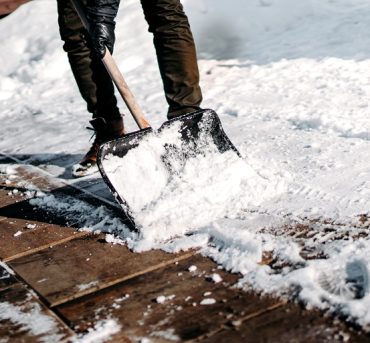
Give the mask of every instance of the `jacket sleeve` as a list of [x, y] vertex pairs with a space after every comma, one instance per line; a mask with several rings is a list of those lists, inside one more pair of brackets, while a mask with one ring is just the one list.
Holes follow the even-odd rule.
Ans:
[[120, 2], [120, 0], [88, 0], [87, 3], [87, 8], [86, 8], [88, 16], [91, 18], [98, 18], [96, 19], [107, 17], [112, 20], [116, 17], [118, 10]]

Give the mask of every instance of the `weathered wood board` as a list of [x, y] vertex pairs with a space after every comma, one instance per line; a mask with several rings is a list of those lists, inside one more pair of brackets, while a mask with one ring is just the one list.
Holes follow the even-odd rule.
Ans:
[[13, 193], [13, 189], [11, 188], [0, 188], [0, 208], [2, 208], [24, 201], [24, 197], [22, 193]]
[[46, 192], [65, 186], [66, 184], [60, 180], [51, 176], [44, 172], [40, 169], [29, 165], [10, 165], [9, 167], [12, 173], [6, 174], [0, 174], [0, 186], [3, 187], [16, 188], [21, 191], [25, 189], [37, 189]]
[[72, 331], [54, 314], [43, 305], [28, 289], [19, 283], [0, 292], [0, 341], [10, 343], [58, 342], [67, 342], [72, 335]]
[[[261, 297], [231, 287], [238, 279], [237, 275], [230, 274], [217, 268], [215, 263], [199, 255], [190, 258], [157, 270], [144, 274], [111, 288], [57, 307], [56, 311], [77, 331], [84, 331], [98, 320], [109, 318], [116, 320], [123, 329], [121, 333], [134, 340], [138, 337], [146, 337], [154, 341], [172, 341], [166, 338], [166, 333], [174, 339], [181, 341], [191, 340], [201, 337], [207, 333], [217, 331], [225, 325], [243, 316], [263, 312], [282, 305], [280, 301]], [[223, 280], [216, 284], [209, 277], [216, 272]], [[121, 334], [117, 334], [114, 341], [119, 342]], [[196, 271], [191, 271], [190, 266], [197, 266]]]
[[9, 261], [32, 253], [44, 249], [60, 244], [72, 239], [86, 235], [86, 232], [79, 232], [74, 229], [57, 225], [47, 224], [37, 221], [30, 221], [22, 219], [10, 218], [0, 218], [0, 241], [7, 243], [5, 244], [0, 244], [0, 260], [5, 261]]
[[324, 318], [323, 314], [317, 311], [310, 311], [302, 310], [298, 305], [292, 304], [287, 305], [265, 313], [261, 315], [238, 322], [202, 340], [203, 343], [248, 343], [271, 342], [275, 343], [298, 342], [331, 342], [335, 343], [344, 342], [370, 342], [370, 337], [362, 333], [359, 336], [355, 331], [351, 330], [342, 323], [328, 316]]
[[66, 243], [52, 247], [27, 256], [12, 260], [9, 264], [12, 269], [35, 290], [52, 306], [56, 305], [98, 290], [152, 270], [191, 256], [194, 252], [175, 254], [168, 254], [162, 251], [150, 251], [138, 254], [131, 253], [128, 248], [124, 246], [106, 243], [103, 236], [90, 235], [85, 237], [75, 239]]

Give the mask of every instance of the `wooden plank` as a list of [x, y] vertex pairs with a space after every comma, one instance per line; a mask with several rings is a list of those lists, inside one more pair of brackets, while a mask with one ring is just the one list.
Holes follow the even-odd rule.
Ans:
[[[139, 337], [147, 337], [152, 342], [159, 342], [171, 341], [170, 337], [179, 341], [193, 340], [206, 334], [220, 329], [227, 323], [237, 320], [241, 317], [282, 305], [279, 301], [272, 299], [259, 297], [254, 294], [244, 292], [231, 286], [238, 280], [239, 276], [228, 273], [217, 268], [215, 263], [199, 255], [195, 255], [189, 259], [181, 261], [177, 264], [171, 264], [164, 268], [147, 273], [110, 288], [56, 307], [55, 309], [75, 330], [83, 332], [92, 326], [96, 321], [108, 318], [116, 320], [122, 326], [122, 331], [114, 337], [114, 341], [119, 342], [121, 335], [127, 336], [134, 341]], [[223, 280], [218, 283], [212, 282], [209, 277], [216, 272]], [[215, 300], [214, 304], [201, 304], [206, 298]], [[190, 266], [197, 266], [196, 271], [191, 271]], [[161, 297], [166, 297], [163, 303]]]
[[0, 291], [4, 290], [10, 287], [19, 281], [11, 274], [1, 265], [0, 266]]
[[67, 342], [72, 335], [71, 330], [57, 317], [50, 311], [33, 295], [22, 285], [18, 284], [0, 292], [0, 342], [16, 343], [53, 342]]
[[308, 311], [302, 310], [298, 305], [290, 304], [248, 319], [237, 321], [232, 325], [201, 341], [203, 343], [227, 343], [231, 342], [236, 343], [277, 342], [275, 343], [298, 342], [369, 342], [370, 337], [361, 332], [357, 332], [350, 330], [342, 323], [329, 317], [324, 317], [323, 314], [317, 311]]
[[42, 191], [47, 192], [59, 188], [64, 187], [67, 185], [59, 179], [53, 177], [39, 168], [29, 165], [17, 165], [13, 166], [14, 174], [8, 176], [8, 180], [11, 181], [11, 185], [15, 187], [32, 188], [32, 186]]
[[[34, 196], [38, 190], [45, 192], [49, 192], [53, 190], [66, 188], [66, 184], [56, 179], [51, 177], [34, 167], [21, 165], [11, 166], [13, 172], [9, 174], [0, 174], [0, 207], [3, 208], [25, 201]], [[2, 216], [6, 216], [5, 214], [1, 214]]]
[[[51, 193], [73, 195], [80, 192], [76, 189], [69, 186], [61, 180], [49, 175], [37, 167], [26, 165], [11, 165], [12, 173], [8, 174], [0, 174], [0, 202], [2, 207], [15, 202], [29, 198], [35, 195], [37, 190], [47, 193]], [[13, 201], [9, 201], [9, 199], [14, 199]]]
[[25, 199], [24, 195], [20, 192], [14, 193], [12, 192], [14, 188], [0, 188], [0, 208], [2, 208], [6, 207], [10, 205], [16, 204], [25, 200]]
[[32, 166], [11, 163], [13, 164], [3, 165], [2, 167], [5, 172], [1, 173], [0, 182], [0, 186], [5, 187], [7, 186], [12, 187], [22, 186], [19, 183], [36, 179], [42, 175], [34, 171]]
[[170, 254], [160, 251], [150, 251], [138, 254], [132, 253], [126, 246], [107, 244], [102, 236], [91, 235], [86, 237], [75, 239], [64, 244], [55, 246], [53, 248], [40, 251], [34, 254], [11, 261], [9, 264], [13, 270], [45, 299], [50, 305], [54, 306], [96, 291], [150, 271], [157, 269], [174, 262], [191, 256], [194, 252], [175, 254]]
[[7, 243], [0, 245], [0, 260], [6, 261], [10, 261], [17, 258], [28, 255], [37, 251], [49, 248], [49, 247], [64, 243], [75, 238], [87, 235], [87, 232], [79, 232], [74, 229], [57, 225], [47, 224], [37, 221], [31, 221], [20, 219], [13, 219], [6, 218], [0, 221], [0, 240]]

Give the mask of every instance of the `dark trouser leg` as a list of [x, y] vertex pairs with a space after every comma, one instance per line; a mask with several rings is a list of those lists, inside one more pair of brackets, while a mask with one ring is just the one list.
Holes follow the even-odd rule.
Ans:
[[199, 84], [199, 72], [197, 62], [195, 45], [187, 17], [179, 0], [141, 0], [142, 5], [146, 19], [149, 25], [149, 31], [154, 34], [154, 43], [156, 50], [159, 67], [163, 82], [166, 98], [169, 105], [169, 118], [188, 111], [192, 108], [198, 108], [202, 100], [201, 90]]
[[120, 116], [112, 82], [101, 61], [91, 54], [90, 43], [87, 37], [87, 33], [82, 24], [70, 0], [57, 0], [58, 6], [58, 19], [61, 38], [65, 42], [63, 48], [67, 52], [71, 68], [82, 96], [86, 102], [88, 111], [92, 113], [94, 117], [103, 117], [107, 119], [116, 118]]

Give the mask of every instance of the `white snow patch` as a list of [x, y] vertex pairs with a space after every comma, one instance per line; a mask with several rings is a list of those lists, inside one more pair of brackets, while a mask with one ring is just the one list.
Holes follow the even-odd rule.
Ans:
[[0, 319], [4, 321], [8, 320], [13, 323], [20, 326], [23, 329], [30, 332], [35, 336], [40, 336], [40, 341], [45, 342], [58, 342], [62, 337], [62, 335], [55, 333], [59, 331], [59, 330], [57, 321], [53, 318], [42, 313], [41, 307], [38, 303], [31, 301], [31, 295], [30, 298], [26, 304], [21, 306], [17, 306], [8, 302], [0, 302]]
[[35, 224], [30, 224], [30, 223], [26, 225], [26, 228], [29, 229], [35, 229], [37, 225]]
[[81, 284], [76, 286], [76, 287], [78, 290], [79, 291], [84, 291], [88, 289], [92, 288], [98, 285], [100, 283], [97, 281], [92, 281], [86, 284]]
[[175, 295], [163, 296], [165, 295], [161, 295], [156, 298], [156, 301], [158, 304], [162, 304], [169, 300], [171, 300], [175, 298]]
[[164, 331], [155, 331], [151, 333], [151, 336], [166, 339], [164, 340], [175, 341], [179, 341], [181, 340], [180, 337], [175, 334], [175, 330], [171, 328]]
[[219, 274], [215, 273], [214, 273], [209, 277], [214, 283], [218, 283], [222, 282], [223, 279], [222, 278]]
[[105, 236], [105, 240], [107, 243], [122, 245], [126, 244], [125, 243], [125, 241], [116, 236], [115, 236], [112, 234], [108, 234], [106, 235]]
[[137, 338], [137, 342], [140, 343], [152, 343], [152, 340], [148, 339], [150, 338], [143, 337], [141, 338]]
[[216, 300], [212, 298], [207, 298], [203, 299], [200, 303], [200, 305], [212, 305], [216, 303]]
[[106, 319], [108, 320], [99, 321], [94, 327], [89, 329], [87, 334], [77, 336], [73, 341], [75, 343], [103, 343], [109, 340], [112, 336], [120, 331], [121, 327], [119, 323], [114, 319]]
[[162, 295], [160, 296], [159, 296], [156, 298], [156, 302], [160, 304], [162, 304], [166, 301], [166, 297]]

